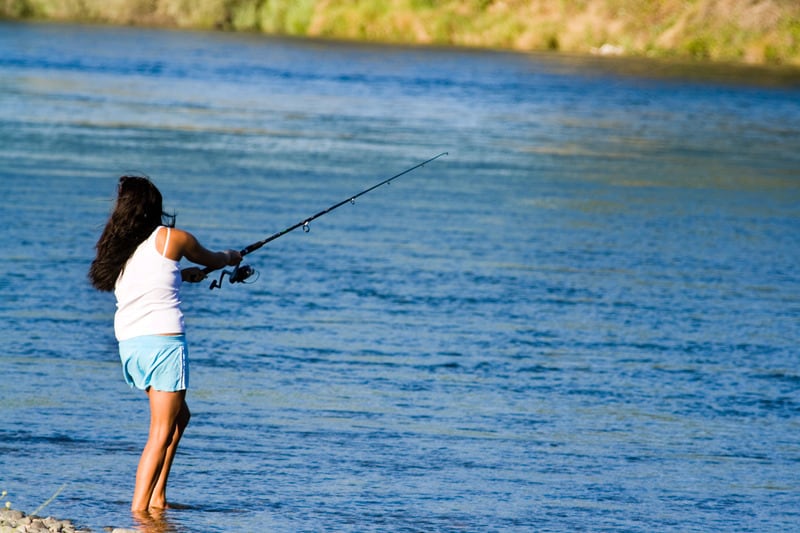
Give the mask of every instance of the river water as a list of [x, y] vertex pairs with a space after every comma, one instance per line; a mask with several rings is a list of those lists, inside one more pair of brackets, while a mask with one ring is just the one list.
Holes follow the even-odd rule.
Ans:
[[194, 413], [171, 475], [169, 498], [186, 508], [168, 511], [158, 531], [782, 531], [800, 528], [800, 77], [789, 70], [668, 65], [628, 60], [359, 45], [236, 34], [3, 22], [0, 26], [0, 317], [3, 339], [0, 354], [0, 483], [14, 507], [30, 512], [61, 490], [44, 511], [94, 529], [136, 526], [128, 510], [136, 464], [148, 430], [147, 400], [123, 382], [112, 329], [114, 297], [91, 290], [85, 276], [122, 172], [146, 172], [160, 187], [179, 224], [212, 248], [243, 247], [439, 153], [445, 156], [356, 200], [248, 256], [260, 277], [250, 285], [185, 285], [183, 295], [191, 357], [190, 407]]

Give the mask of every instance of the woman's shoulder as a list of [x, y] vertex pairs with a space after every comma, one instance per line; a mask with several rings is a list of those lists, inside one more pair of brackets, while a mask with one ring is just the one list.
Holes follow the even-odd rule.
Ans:
[[181, 236], [189, 234], [189, 232], [180, 228], [171, 226], [163, 226], [159, 227], [166, 233], [167, 231], [169, 232], [171, 236], [176, 236], [181, 235]]
[[194, 239], [194, 236], [190, 232], [177, 227], [167, 226], [160, 226], [158, 229], [158, 237], [161, 238], [166, 239], [167, 235], [169, 236], [170, 242], [174, 239], [178, 241], [188, 239]]
[[179, 228], [166, 226], [162, 226], [157, 230], [156, 241], [156, 249], [166, 257], [175, 260], [180, 260], [184, 254], [185, 248], [196, 240], [192, 234]]

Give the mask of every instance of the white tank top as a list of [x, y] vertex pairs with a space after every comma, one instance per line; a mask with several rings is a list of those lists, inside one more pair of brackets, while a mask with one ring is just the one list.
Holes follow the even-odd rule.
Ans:
[[163, 226], [159, 226], [144, 242], [139, 245], [127, 262], [115, 285], [115, 294], [117, 301], [117, 309], [114, 322], [116, 339], [120, 341], [143, 335], [153, 335], [169, 333], [184, 333], [184, 324], [183, 315], [180, 309], [180, 299], [179, 290], [182, 282], [179, 262], [165, 257], [170, 235], [170, 228], [166, 228], [167, 232], [163, 253], [158, 253], [156, 246], [156, 235]]

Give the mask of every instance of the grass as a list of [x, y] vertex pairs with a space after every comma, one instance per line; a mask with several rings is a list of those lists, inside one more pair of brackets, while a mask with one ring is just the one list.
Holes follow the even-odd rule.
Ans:
[[399, 43], [450, 45], [527, 50], [556, 50], [574, 53], [589, 53], [594, 50], [610, 49], [634, 56], [675, 57], [760, 64], [785, 64], [800, 66], [800, 3], [793, 0], [354, 0], [347, 2], [331, 0], [0, 0], [0, 17], [16, 19], [43, 19], [85, 21], [241, 31]]

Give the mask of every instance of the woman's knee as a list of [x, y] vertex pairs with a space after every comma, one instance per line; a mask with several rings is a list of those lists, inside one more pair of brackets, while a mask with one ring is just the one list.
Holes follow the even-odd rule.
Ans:
[[146, 445], [146, 448], [150, 448], [161, 455], [172, 443], [174, 432], [174, 428], [158, 427], [151, 427], [151, 428]]

